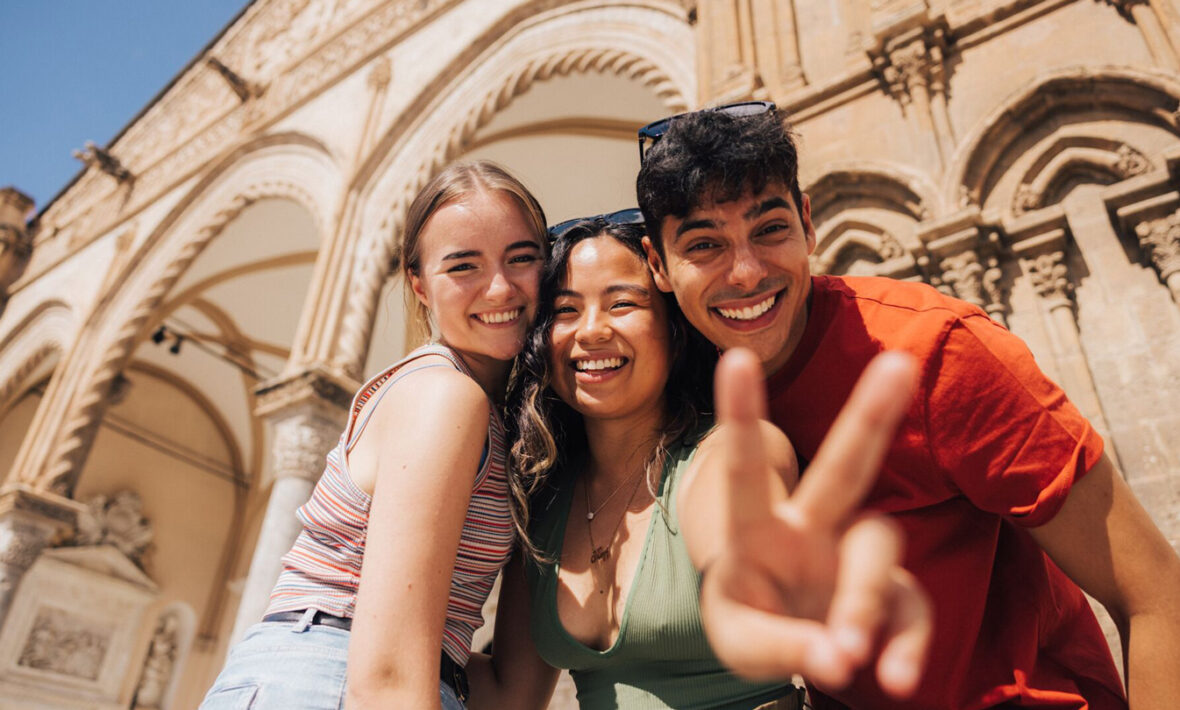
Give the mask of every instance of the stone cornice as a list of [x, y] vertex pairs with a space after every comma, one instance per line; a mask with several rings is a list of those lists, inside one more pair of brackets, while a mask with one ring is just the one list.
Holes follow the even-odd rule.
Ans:
[[[117, 186], [95, 179], [98, 171], [88, 170], [44, 212], [38, 242], [62, 238], [72, 252], [116, 226], [221, 156], [244, 131], [255, 132], [275, 123], [355, 70], [358, 66], [461, 0], [393, 0], [376, 4], [344, 25], [309, 34], [313, 42], [330, 35], [309, 51], [290, 59], [285, 66], [268, 68], [275, 76], [263, 93], [243, 103], [217, 72], [205, 62], [196, 62], [108, 148], [140, 179], [125, 204], [116, 196]], [[252, 81], [249, 69], [258, 65], [249, 58], [264, 50], [255, 46], [259, 35], [274, 43], [283, 42], [287, 32], [283, 27], [308, 9], [308, 2], [276, 0], [248, 13], [205, 53], [243, 72]], [[211, 117], [195, 130], [184, 130], [193, 115]], [[273, 8], [277, 17], [264, 14]]]
[[81, 503], [43, 490], [37, 490], [22, 484], [9, 484], [0, 490], [0, 516], [17, 515], [31, 516], [56, 525], [65, 530], [72, 530], [76, 522], [78, 514], [86, 508]]
[[265, 417], [301, 405], [325, 406], [329, 409], [347, 410], [354, 395], [361, 385], [347, 377], [321, 367], [314, 367], [292, 375], [281, 376], [260, 384], [254, 392], [256, 398], [255, 411], [256, 416]]

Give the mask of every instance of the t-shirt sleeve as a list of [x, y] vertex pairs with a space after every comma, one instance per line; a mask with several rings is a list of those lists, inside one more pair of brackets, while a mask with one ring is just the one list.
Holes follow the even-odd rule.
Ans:
[[1060, 389], [1041, 372], [1023, 341], [983, 316], [959, 319], [948, 328], [943, 346], [930, 361], [926, 427], [932, 458], [964, 495], [981, 509], [1008, 517], [1021, 525], [1033, 527], [1049, 522], [1059, 510], [1073, 484], [1088, 472], [1102, 455], [1103, 440]]

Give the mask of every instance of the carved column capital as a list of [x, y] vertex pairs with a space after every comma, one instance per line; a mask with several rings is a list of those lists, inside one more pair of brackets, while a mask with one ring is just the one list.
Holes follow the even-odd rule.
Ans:
[[941, 280], [951, 286], [956, 296], [960, 299], [981, 307], [986, 304], [984, 297], [983, 283], [984, 267], [980, 262], [979, 256], [975, 250], [967, 250], [941, 260], [940, 266], [942, 273]]
[[12, 602], [18, 584], [43, 550], [71, 534], [82, 506], [74, 501], [43, 491], [37, 491], [21, 485], [13, 485], [0, 490], [0, 625], [2, 623]]
[[1068, 268], [1064, 261], [1064, 251], [1054, 251], [1023, 259], [1021, 263], [1029, 277], [1035, 292], [1049, 303], [1050, 307], [1070, 306], [1072, 302], [1073, 286], [1069, 279]]
[[1134, 229], [1141, 247], [1148, 255], [1153, 266], [1159, 274], [1161, 279], [1166, 282], [1175, 274], [1180, 273], [1180, 209], [1164, 217], [1140, 222]]
[[868, 51], [873, 68], [884, 89], [904, 106], [912, 102], [914, 90], [923, 89], [938, 93], [944, 92], [946, 83], [946, 58], [949, 40], [949, 30], [945, 18], [941, 16], [934, 17], [924, 16], [918, 27], [913, 27], [897, 34], [879, 33], [876, 46]]
[[338, 440], [356, 385], [321, 369], [314, 369], [264, 383], [256, 390], [257, 402], [255, 413], [271, 422], [273, 435], [272, 442], [271, 469], [275, 478], [298, 477], [315, 482], [322, 473], [326, 454]]

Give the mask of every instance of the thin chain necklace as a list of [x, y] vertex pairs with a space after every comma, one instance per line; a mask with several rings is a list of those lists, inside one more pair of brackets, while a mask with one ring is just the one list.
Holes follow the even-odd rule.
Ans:
[[[601, 511], [606, 501], [593, 511], [590, 511], [589, 492], [589, 482], [585, 480], [583, 488], [587, 510], [586, 521], [588, 536], [592, 550], [589, 563], [593, 564], [610, 559], [610, 550], [618, 530], [639, 489], [639, 484], [643, 479], [639, 474], [642, 470], [634, 476], [635, 483], [627, 502], [624, 506], [619, 518], [612, 531], [606, 545], [598, 547], [594, 540], [592, 530], [592, 521], [596, 513]], [[614, 496], [626, 483], [626, 481], [608, 496], [607, 500]]]
[[[594, 509], [590, 511], [589, 490], [588, 480], [584, 486], [584, 490], [586, 501], [586, 507], [587, 511], [586, 516], [586, 520], [592, 520], [619, 491], [631, 481], [631, 479], [626, 479], [621, 483]], [[644, 471], [641, 470], [632, 475], [637, 478]]]

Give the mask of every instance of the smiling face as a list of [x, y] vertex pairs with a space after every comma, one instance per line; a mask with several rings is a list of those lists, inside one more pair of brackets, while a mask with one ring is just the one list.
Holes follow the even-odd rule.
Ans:
[[552, 387], [561, 399], [588, 419], [615, 419], [659, 415], [663, 409], [663, 394], [670, 367], [670, 337], [667, 313], [662, 295], [657, 290], [647, 266], [637, 254], [607, 235], [583, 240], [571, 249], [563, 283], [554, 301], [555, 320], [550, 332]]
[[473, 369], [479, 370], [479, 363], [508, 362], [519, 353], [535, 309], [542, 256], [541, 245], [516, 202], [500, 190], [478, 190], [447, 203], [433, 213], [421, 231], [419, 267], [410, 277], [413, 293], [429, 310], [442, 341], [464, 355]]
[[652, 269], [660, 289], [675, 292], [679, 305], [692, 325], [719, 348], [746, 347], [758, 354], [767, 375], [783, 367], [801, 337], [806, 321], [806, 301], [810, 286], [809, 256], [815, 245], [815, 235], [810, 218], [810, 202], [805, 194], [798, 210], [788, 188], [773, 182], [757, 194], [745, 194], [736, 200], [700, 205], [682, 219], [669, 215], [662, 222], [663, 257], [645, 241]]

